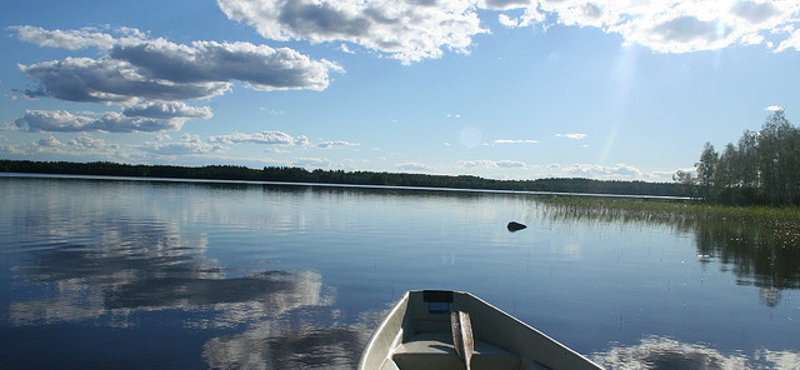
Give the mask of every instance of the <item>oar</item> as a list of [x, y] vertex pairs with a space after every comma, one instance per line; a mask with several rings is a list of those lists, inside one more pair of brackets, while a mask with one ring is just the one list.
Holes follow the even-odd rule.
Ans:
[[465, 362], [466, 370], [471, 370], [471, 360], [474, 350], [474, 341], [470, 317], [468, 313], [460, 311], [455, 312], [451, 312], [451, 324], [454, 347], [457, 353]]

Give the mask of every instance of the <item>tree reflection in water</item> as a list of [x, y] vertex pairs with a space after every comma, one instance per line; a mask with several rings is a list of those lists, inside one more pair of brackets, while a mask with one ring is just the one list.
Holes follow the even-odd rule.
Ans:
[[[738, 285], [754, 285], [771, 292], [775, 290], [797, 289], [800, 280], [800, 229], [796, 225], [779, 223], [769, 224], [754, 222], [727, 220], [703, 220], [696, 222], [694, 230], [698, 253], [713, 256], [727, 266], [732, 266]], [[774, 306], [780, 300], [772, 299], [781, 294], [769, 293], [774, 297], [765, 299], [765, 303]]]
[[723, 271], [730, 271], [736, 276], [738, 285], [752, 285], [761, 288], [760, 301], [767, 306], [774, 307], [781, 303], [782, 291], [800, 288], [800, 224], [788, 222], [766, 222], [737, 218], [723, 219], [647, 211], [647, 209], [617, 209], [551, 202], [545, 198], [538, 202], [543, 219], [553, 222], [575, 222], [596, 221], [621, 224], [653, 224], [670, 226], [679, 232], [694, 235], [698, 258], [703, 262], [718, 260], [722, 265]]
[[[253, 213], [259, 217], [247, 217], [240, 207], [251, 200], [239, 188], [217, 201], [224, 205], [216, 208], [203, 201], [208, 191], [168, 202], [160, 198], [165, 194], [193, 192], [206, 188], [164, 186], [161, 190], [131, 184], [54, 183], [64, 191], [47, 188], [0, 214], [12, 226], [0, 241], [7, 252], [8, 307], [0, 315], [6, 348], [0, 351], [1, 368], [125, 368], [306, 369], [313, 368], [354, 369], [368, 336], [385, 314], [378, 303], [366, 312], [345, 311], [333, 286], [325, 286], [321, 272], [296, 266], [281, 268], [267, 248], [262, 248], [253, 264], [223, 263], [212, 258], [219, 257], [224, 233], [211, 234], [193, 224], [207, 222], [222, 231], [256, 230], [272, 236], [283, 235], [296, 219], [273, 213]], [[787, 303], [790, 289], [797, 289], [800, 271], [796, 229], [789, 225], [758, 225], [744, 222], [697, 220], [670, 215], [638, 215], [634, 213], [545, 206], [539, 206], [545, 216], [567, 222], [602, 221], [633, 224], [654, 223], [671, 225], [683, 234], [696, 236], [697, 255], [735, 275], [739, 284], [758, 286], [761, 303], [772, 308]], [[725, 355], [703, 345], [687, 344], [663, 337], [649, 337], [634, 346], [614, 348], [595, 357], [610, 369], [796, 369], [800, 356], [795, 352], [762, 350], [743, 354]], [[290, 193], [305, 196], [306, 189]], [[594, 348], [606, 348], [604, 340]], [[46, 351], [47, 356], [29, 356]], [[639, 340], [638, 333], [627, 341]], [[24, 341], [35, 337], [38, 343]], [[10, 203], [19, 197], [7, 197]]]

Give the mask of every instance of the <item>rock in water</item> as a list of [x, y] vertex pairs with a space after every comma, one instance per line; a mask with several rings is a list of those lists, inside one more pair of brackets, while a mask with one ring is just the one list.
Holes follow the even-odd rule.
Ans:
[[508, 223], [507, 228], [510, 232], [513, 232], [521, 230], [527, 228], [527, 226], [523, 224], [513, 221]]

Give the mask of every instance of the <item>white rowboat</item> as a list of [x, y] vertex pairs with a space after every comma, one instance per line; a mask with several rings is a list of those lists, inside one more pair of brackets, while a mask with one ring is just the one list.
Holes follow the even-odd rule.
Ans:
[[469, 293], [448, 291], [411, 291], [406, 293], [372, 335], [360, 359], [358, 370], [422, 370], [426, 369], [449, 370], [512, 369], [517, 370], [567, 370], [602, 370], [602, 367], [530, 326]]

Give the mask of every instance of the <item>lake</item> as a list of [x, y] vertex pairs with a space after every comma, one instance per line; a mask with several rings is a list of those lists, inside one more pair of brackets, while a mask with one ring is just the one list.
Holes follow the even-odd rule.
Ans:
[[[354, 369], [367, 338], [386, 312], [408, 289], [448, 289], [469, 291], [611, 369], [800, 369], [800, 236], [794, 227], [720, 220], [716, 222], [652, 221], [597, 214], [555, 205], [533, 195], [330, 186], [36, 177], [0, 175], [0, 369]], [[525, 223], [529, 228], [512, 233], [505, 226], [511, 220]]]

